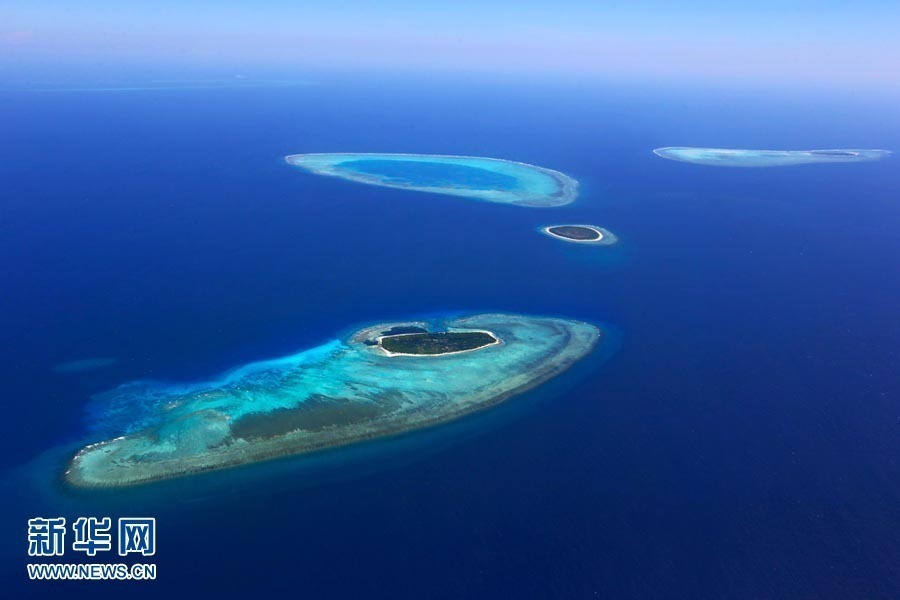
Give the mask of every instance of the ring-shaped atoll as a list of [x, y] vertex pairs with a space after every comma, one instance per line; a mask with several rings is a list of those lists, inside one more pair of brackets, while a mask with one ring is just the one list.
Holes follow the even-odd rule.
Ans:
[[445, 155], [357, 153], [332, 153], [328, 154], [297, 154], [284, 157], [287, 163], [315, 174], [335, 177], [360, 183], [400, 189], [457, 196], [484, 201], [530, 207], [554, 207], [570, 204], [578, 195], [578, 181], [558, 171], [524, 163], [493, 158]]

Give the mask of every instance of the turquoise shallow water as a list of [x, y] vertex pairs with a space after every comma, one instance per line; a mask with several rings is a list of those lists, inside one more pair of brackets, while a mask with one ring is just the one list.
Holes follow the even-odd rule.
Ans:
[[[67, 490], [36, 499], [19, 479], [3, 483], [2, 590], [11, 597], [119, 598], [202, 597], [572, 598], [897, 599], [900, 558], [896, 349], [900, 340], [896, 160], [777, 169], [712, 169], [659, 159], [650, 150], [667, 145], [749, 148], [900, 148], [896, 102], [808, 95], [802, 98], [708, 90], [637, 90], [572, 86], [439, 85], [431, 78], [426, 89], [406, 83], [208, 92], [188, 91], [6, 96], [1, 168], [5, 180], [0, 257], [6, 279], [0, 299], [7, 430], [0, 441], [7, 467], [87, 436], [80, 421], [87, 398], [128, 381], [209, 382], [231, 367], [325, 345], [354, 323], [386, 322], [452, 311], [563, 315], [622, 327], [622, 350], [602, 365], [593, 353], [564, 375], [489, 411], [415, 434], [122, 490], [80, 490], [74, 507]], [[579, 200], [557, 209], [531, 210], [314, 176], [283, 164], [286, 153], [349, 149], [504, 157], [557, 169], [581, 181]], [[27, 518], [53, 516], [157, 516], [159, 577], [157, 582], [42, 586], [25, 578]], [[539, 234], [541, 225], [584, 222], [610, 228], [622, 241], [608, 249], [564, 242]], [[52, 373], [58, 363], [88, 357], [117, 357], [113, 366], [74, 375]], [[27, 469], [50, 488], [70, 453]], [[68, 551], [63, 561], [89, 560]]]
[[476, 350], [436, 356], [389, 356], [371, 341], [397, 324], [367, 328], [345, 340], [335, 340], [283, 358], [246, 364], [217, 379], [195, 384], [126, 384], [105, 395], [94, 416], [114, 439], [96, 440], [78, 453], [66, 471], [66, 479], [79, 487], [126, 485], [247, 463], [359, 441], [442, 422], [491, 406], [563, 372], [593, 349], [599, 337], [599, 330], [588, 323], [559, 319], [490, 314], [432, 323], [432, 330], [489, 331], [501, 342]]
[[886, 158], [892, 153], [886, 150], [872, 149], [836, 149], [814, 150], [758, 150], [681, 147], [667, 147], [654, 150], [656, 155], [667, 159], [703, 165], [735, 167], [768, 167], [801, 165], [823, 163], [847, 163], [872, 161]]
[[353, 153], [314, 154], [291, 154], [285, 159], [288, 164], [316, 174], [334, 177], [371, 185], [463, 197], [485, 201], [529, 207], [553, 207], [566, 205], [574, 201], [578, 193], [578, 182], [568, 175], [548, 168], [505, 159], [468, 156], [440, 155]]
[[340, 163], [340, 168], [380, 177], [386, 182], [408, 186], [439, 187], [449, 187], [479, 190], [515, 190], [520, 188], [519, 180], [512, 176], [482, 168], [457, 164], [421, 161], [415, 162], [410, 161], [404, 162], [381, 160], [355, 160]]

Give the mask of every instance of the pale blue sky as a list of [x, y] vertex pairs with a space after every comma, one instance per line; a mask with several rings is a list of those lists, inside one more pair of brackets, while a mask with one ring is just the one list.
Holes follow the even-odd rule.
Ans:
[[758, 0], [754, 2], [633, 0], [554, 1], [424, 0], [241, 1], [216, 0], [5, 0], [0, 8], [0, 68], [122, 66], [271, 68], [312, 69], [426, 69], [518, 72], [525, 71], [611, 76], [729, 80], [777, 80], [898, 85], [900, 74], [900, 1]]

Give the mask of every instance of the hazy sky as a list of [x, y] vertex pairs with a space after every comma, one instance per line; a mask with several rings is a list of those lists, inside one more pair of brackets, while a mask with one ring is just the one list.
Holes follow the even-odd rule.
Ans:
[[302, 69], [439, 69], [516, 72], [526, 71], [645, 78], [804, 81], [847, 84], [900, 85], [900, 0], [759, 0], [738, 2], [686, 0], [331, 0], [325, 3], [312, 0], [4, 0], [0, 6], [0, 69], [82, 67], [99, 69], [135, 66], [233, 68], [237, 73], [256, 67]]

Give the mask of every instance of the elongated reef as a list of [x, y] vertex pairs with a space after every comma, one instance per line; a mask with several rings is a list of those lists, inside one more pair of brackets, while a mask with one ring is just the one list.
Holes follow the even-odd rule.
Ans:
[[861, 162], [879, 160], [891, 154], [889, 150], [867, 149], [834, 149], [812, 150], [756, 150], [688, 147], [665, 147], [653, 150], [656, 155], [667, 159], [696, 164], [729, 167], [757, 167], [788, 166], [805, 164]]

